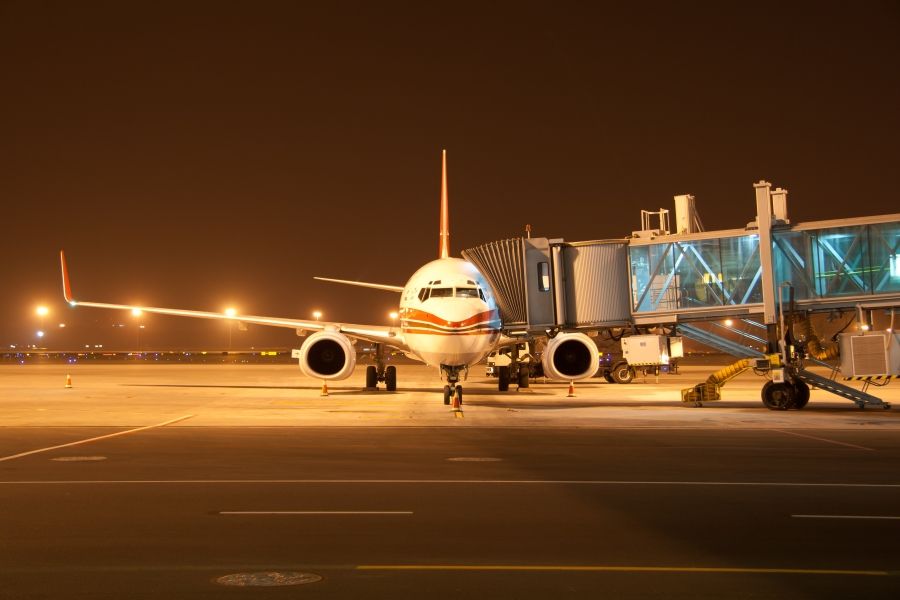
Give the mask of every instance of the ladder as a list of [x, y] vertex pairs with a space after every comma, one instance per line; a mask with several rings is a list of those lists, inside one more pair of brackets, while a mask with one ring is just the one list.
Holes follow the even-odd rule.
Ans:
[[863, 408], [867, 405], [877, 406], [886, 409], [890, 409], [890, 404], [885, 402], [878, 398], [869, 394], [801, 368], [796, 371], [796, 376], [806, 383], [828, 392], [850, 400], [856, 403], [859, 408]]

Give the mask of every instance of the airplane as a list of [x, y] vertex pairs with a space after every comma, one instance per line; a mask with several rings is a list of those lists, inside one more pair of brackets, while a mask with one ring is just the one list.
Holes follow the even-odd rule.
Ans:
[[[423, 265], [401, 286], [317, 277], [318, 280], [372, 288], [400, 294], [399, 309], [399, 327], [304, 320], [215, 312], [93, 302], [74, 299], [64, 252], [60, 252], [64, 298], [70, 305], [222, 320], [295, 329], [298, 335], [308, 335], [299, 349], [292, 353], [304, 375], [325, 381], [345, 379], [353, 373], [356, 365], [355, 339], [373, 343], [375, 364], [366, 368], [366, 388], [376, 388], [381, 381], [389, 392], [397, 389], [396, 366], [385, 366], [384, 349], [399, 351], [439, 370], [446, 384], [443, 388], [443, 402], [458, 409], [462, 405], [463, 391], [459, 377], [499, 347], [519, 343], [523, 340], [505, 335], [495, 292], [483, 274], [471, 262], [450, 256], [450, 239], [446, 155], [445, 149], [442, 156], [439, 244], [438, 258]], [[553, 379], [569, 381], [592, 377], [598, 368], [598, 354], [595, 343], [584, 332], [553, 332], [541, 357], [545, 375]], [[520, 370], [519, 386], [527, 385], [527, 369]], [[501, 391], [508, 389], [508, 379], [498, 383]]]

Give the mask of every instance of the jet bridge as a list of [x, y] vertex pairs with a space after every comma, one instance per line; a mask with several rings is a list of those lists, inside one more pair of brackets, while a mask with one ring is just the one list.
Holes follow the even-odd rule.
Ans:
[[[797, 309], [806, 312], [858, 310], [861, 315], [876, 309], [900, 307], [900, 214], [791, 224], [787, 216], [787, 192], [764, 181], [754, 184], [757, 217], [743, 229], [703, 231], [691, 196], [675, 196], [678, 233], [669, 233], [668, 210], [642, 211], [642, 229], [623, 239], [576, 242], [530, 237], [493, 242], [464, 251], [463, 256], [477, 266], [493, 286], [507, 334], [540, 334], [563, 330], [597, 330], [618, 327], [674, 326], [688, 337], [739, 357], [757, 357], [764, 354], [747, 344], [767, 344], [766, 355], [779, 351], [778, 315], [785, 289], [790, 289]], [[761, 330], [760, 336], [747, 335], [749, 342], [742, 344], [695, 325], [726, 318], [743, 319]], [[660, 226], [652, 228], [651, 219], [657, 215]]]

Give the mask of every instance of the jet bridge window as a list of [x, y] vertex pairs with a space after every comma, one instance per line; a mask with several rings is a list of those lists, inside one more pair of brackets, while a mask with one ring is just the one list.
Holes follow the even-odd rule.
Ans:
[[549, 262], [537, 262], [538, 278], [538, 285], [539, 291], [545, 292], [550, 290], [550, 277]]

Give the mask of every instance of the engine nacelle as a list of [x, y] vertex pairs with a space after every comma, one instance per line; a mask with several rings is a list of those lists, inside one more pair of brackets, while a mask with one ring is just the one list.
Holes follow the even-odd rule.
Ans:
[[599, 358], [597, 346], [591, 338], [582, 333], [561, 333], [550, 339], [543, 353], [542, 362], [545, 374], [552, 379], [565, 380], [574, 380], [592, 377], [599, 368]]
[[309, 336], [301, 346], [299, 354], [299, 366], [304, 374], [313, 378], [329, 380], [340, 380], [349, 377], [352, 373], [356, 364], [356, 351], [350, 339], [341, 333], [330, 331], [321, 331]]

